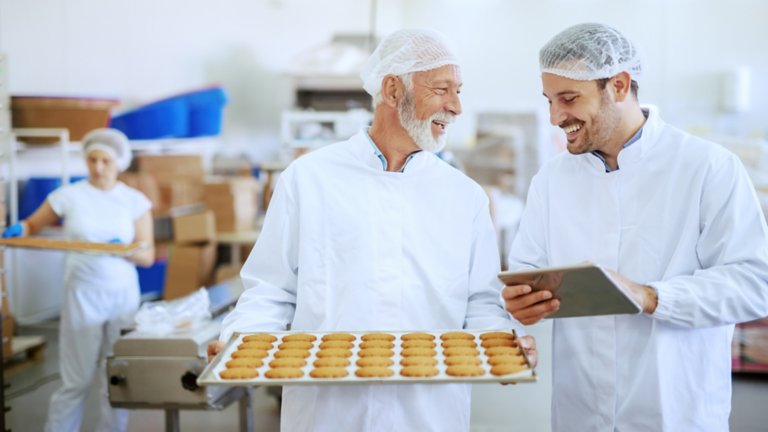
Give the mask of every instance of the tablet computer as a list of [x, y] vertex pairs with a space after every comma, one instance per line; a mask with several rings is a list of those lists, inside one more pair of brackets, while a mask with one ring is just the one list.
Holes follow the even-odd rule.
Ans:
[[629, 293], [625, 292], [624, 288], [613, 280], [611, 276], [601, 267], [591, 263], [584, 263], [576, 265], [563, 267], [555, 267], [501, 272], [498, 277], [507, 285], [530, 285], [533, 290], [548, 289], [560, 300], [560, 308], [546, 318], [558, 318], [626, 314], [636, 314], [640, 312], [641, 308]]

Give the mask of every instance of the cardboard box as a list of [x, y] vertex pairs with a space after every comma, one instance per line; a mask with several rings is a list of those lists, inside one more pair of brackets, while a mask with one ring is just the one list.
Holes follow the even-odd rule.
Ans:
[[177, 244], [204, 243], [215, 240], [215, 224], [214, 213], [209, 210], [200, 212], [172, 217], [173, 235], [173, 239]]
[[204, 245], [174, 245], [170, 252], [166, 275], [163, 299], [168, 300], [184, 296], [202, 287], [209, 285], [216, 258], [216, 242], [211, 242]]
[[208, 179], [203, 187], [203, 192], [205, 205], [215, 213], [216, 218], [216, 232], [248, 231], [254, 229], [258, 211], [258, 183], [253, 177], [234, 177], [228, 178]]
[[739, 352], [738, 370], [749, 372], [768, 372], [768, 318], [754, 321], [738, 325], [739, 331], [734, 335], [734, 339], [738, 335], [740, 343]]
[[167, 214], [174, 209], [202, 203], [202, 183], [197, 181], [180, 180], [174, 181], [167, 181], [159, 183], [158, 186], [160, 193], [160, 204], [154, 214], [158, 216]]
[[214, 280], [214, 284], [216, 284], [235, 278], [239, 277], [240, 272], [242, 268], [242, 265], [226, 264], [222, 264], [216, 268]]
[[199, 183], [203, 183], [204, 172], [203, 161], [201, 155], [140, 155], [137, 159], [138, 172], [148, 173], [152, 175], [158, 183], [162, 183], [173, 182], [181, 180], [195, 181]]

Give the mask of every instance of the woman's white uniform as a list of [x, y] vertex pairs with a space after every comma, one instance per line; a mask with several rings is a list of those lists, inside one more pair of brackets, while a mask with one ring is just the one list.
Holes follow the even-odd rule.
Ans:
[[[127, 425], [127, 410], [112, 410], [107, 398], [106, 377], [103, 361], [118, 337], [120, 326], [130, 322], [138, 307], [140, 297], [137, 272], [134, 264], [121, 257], [69, 253], [66, 257], [65, 272], [65, 288], [60, 327], [60, 373], [63, 385], [52, 396], [45, 431], [60, 432], [79, 431], [85, 400], [94, 377], [100, 381], [99, 431], [124, 430]], [[135, 237], [135, 221], [152, 206], [144, 195], [120, 182], [108, 191], [100, 190], [84, 180], [71, 185], [64, 186], [51, 193], [47, 199], [56, 214], [63, 218], [65, 233], [68, 239], [103, 243], [117, 238], [123, 243], [131, 243]]]
[[[301, 157], [282, 173], [269, 207], [261, 235], [241, 273], [246, 289], [232, 313], [224, 320], [221, 339], [226, 341], [234, 331], [273, 331], [285, 329], [323, 331], [456, 329], [461, 328], [512, 328], [512, 323], [500, 304], [499, 252], [485, 193], [476, 183], [429, 152], [415, 153], [402, 173], [384, 171], [366, 132], [361, 132], [347, 141], [329, 146]], [[471, 386], [463, 384], [437, 385], [284, 386], [281, 429], [288, 431], [461, 431], [469, 428]]]
[[653, 111], [642, 129], [642, 137], [619, 153], [619, 170], [607, 174], [601, 161], [592, 154], [561, 154], [546, 164], [533, 180], [521, 226], [511, 250], [510, 268], [557, 266], [590, 260], [637, 282], [654, 286], [658, 292], [658, 307], [653, 315], [615, 316], [563, 319], [554, 321], [553, 431], [727, 431], [731, 397], [731, 341], [734, 323], [768, 315], [768, 233], [754, 190], [738, 158], [720, 146], [691, 136], [664, 124]]

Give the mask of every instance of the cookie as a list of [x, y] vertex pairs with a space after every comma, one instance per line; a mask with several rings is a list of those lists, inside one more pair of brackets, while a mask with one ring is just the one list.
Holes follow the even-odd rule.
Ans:
[[325, 341], [320, 344], [320, 349], [349, 349], [353, 348], [354, 344], [352, 342], [343, 340], [331, 340], [329, 341]]
[[347, 349], [339, 349], [333, 348], [335, 349], [324, 349], [317, 352], [317, 357], [320, 358], [333, 357], [337, 357], [346, 358], [351, 356], [352, 352]]
[[277, 358], [272, 360], [269, 364], [270, 368], [300, 368], [306, 366], [306, 360], [302, 358], [292, 357], [286, 357], [282, 358]]
[[504, 364], [515, 364], [524, 365], [525, 361], [522, 356], [510, 355], [497, 355], [495, 356], [489, 357], [487, 361], [489, 364], [494, 366]]
[[449, 348], [444, 348], [443, 352], [445, 356], [475, 356], [479, 355], [479, 351], [477, 349], [469, 347], [451, 347]]
[[247, 368], [238, 367], [232, 368], [225, 369], [219, 374], [222, 379], [248, 379], [258, 377], [258, 370], [251, 368]]
[[322, 341], [345, 341], [350, 342], [355, 340], [357, 338], [353, 335], [348, 333], [329, 333], [322, 336]]
[[278, 350], [274, 355], [275, 358], [305, 358], [309, 357], [310, 353], [308, 350], [294, 349], [286, 349], [284, 350]]
[[304, 373], [301, 369], [297, 368], [285, 367], [277, 368], [270, 369], [264, 373], [266, 377], [272, 379], [293, 379], [302, 377]]
[[444, 363], [449, 366], [460, 365], [470, 365], [479, 366], [481, 363], [481, 359], [476, 356], [452, 356], [445, 358]]
[[248, 342], [244, 342], [238, 345], [238, 349], [251, 349], [268, 350], [272, 349], [273, 345], [271, 342], [261, 341], [250, 341]]
[[393, 375], [392, 369], [385, 367], [363, 367], [356, 370], [355, 373], [358, 377], [366, 378], [385, 377], [389, 377]]
[[447, 375], [454, 376], [466, 377], [473, 376], [479, 376], [485, 374], [485, 370], [481, 367], [474, 365], [455, 365], [447, 367], [446, 372]]
[[263, 360], [260, 358], [249, 358], [238, 358], [227, 361], [225, 365], [228, 368], [260, 368], [263, 364]]
[[501, 346], [489, 348], [485, 350], [485, 354], [489, 357], [500, 355], [520, 355], [520, 350], [516, 347], [512, 347]]
[[317, 338], [314, 335], [302, 333], [293, 333], [295, 334], [290, 334], [283, 336], [282, 340], [283, 342], [302, 341], [314, 342]]
[[394, 343], [389, 341], [383, 340], [372, 340], [370, 341], [362, 342], [359, 347], [362, 349], [379, 348], [390, 349], [394, 348]]
[[408, 333], [401, 336], [402, 341], [411, 341], [420, 340], [433, 341], [436, 337], [433, 335], [428, 333], [418, 332], [413, 333]]
[[401, 351], [401, 355], [404, 357], [418, 356], [419, 357], [431, 357], [436, 355], [436, 351], [431, 348], [406, 348]]
[[434, 348], [436, 345], [436, 343], [430, 340], [420, 340], [411, 340], [403, 341], [401, 345], [403, 349], [404, 348]]
[[243, 342], [262, 341], [271, 343], [276, 341], [277, 337], [273, 335], [265, 333], [258, 333], [254, 334], [251, 334], [243, 336]]
[[268, 353], [267, 351], [258, 349], [245, 349], [243, 350], [237, 350], [232, 353], [232, 358], [263, 358], [267, 357]]
[[313, 366], [317, 368], [338, 367], [345, 367], [349, 366], [350, 362], [348, 359], [341, 357], [327, 357], [325, 358], [318, 358], [313, 362]]
[[313, 343], [309, 341], [287, 341], [289, 342], [284, 342], [279, 345], [278, 344], [278, 348], [282, 350], [287, 349], [298, 349], [307, 350], [312, 349]]
[[516, 347], [517, 343], [512, 339], [505, 339], [500, 338], [496, 339], [488, 339], [481, 342], [481, 346], [484, 348], [489, 348], [501, 346], [512, 347]]
[[495, 375], [504, 375], [516, 373], [527, 369], [525, 365], [510, 363], [500, 364], [496, 365], [491, 368], [491, 373]]
[[399, 362], [403, 366], [433, 366], [437, 365], [437, 360], [433, 357], [405, 357]]
[[482, 341], [494, 339], [504, 339], [513, 340], [516, 338], [512, 333], [497, 331], [493, 332], [488, 332], [480, 334], [479, 337]]
[[357, 367], [388, 367], [393, 365], [394, 363], [392, 359], [388, 357], [365, 357], [363, 358], [359, 358], [356, 362]]
[[359, 357], [391, 357], [395, 354], [392, 350], [383, 348], [371, 348], [369, 349], [364, 349], [359, 351], [358, 354]]
[[458, 339], [449, 339], [442, 342], [441, 346], [445, 348], [456, 347], [467, 347], [474, 348], [477, 346], [474, 340]]
[[461, 339], [468, 340], [474, 340], [474, 336], [472, 334], [465, 332], [456, 331], [454, 332], [448, 332], [444, 333], [440, 336], [441, 340]]
[[367, 333], [362, 336], [362, 340], [365, 341], [381, 340], [390, 341], [390, 342], [394, 340], [395, 336], [392, 335], [387, 333]]
[[408, 366], [401, 369], [400, 374], [407, 377], [430, 377], [434, 376], [438, 374], [438, 370], [434, 367], [428, 366]]
[[342, 367], [320, 367], [310, 371], [310, 376], [314, 378], [322, 379], [335, 378], [340, 378], [348, 375], [346, 368]]

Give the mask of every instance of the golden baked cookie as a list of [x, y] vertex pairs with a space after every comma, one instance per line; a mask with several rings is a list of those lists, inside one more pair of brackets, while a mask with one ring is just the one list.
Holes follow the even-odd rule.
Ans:
[[284, 350], [278, 350], [274, 355], [275, 358], [305, 358], [309, 357], [310, 353], [308, 350], [296, 349], [286, 349]]
[[314, 342], [318, 338], [315, 336], [310, 334], [302, 333], [293, 333], [295, 334], [290, 334], [283, 336], [282, 340], [283, 342], [302, 341]]
[[485, 350], [485, 354], [489, 357], [500, 355], [518, 355], [521, 353], [518, 347], [510, 347], [501, 346], [489, 348]]
[[449, 356], [475, 356], [479, 355], [479, 351], [477, 349], [469, 347], [450, 347], [443, 350], [444, 355]]
[[402, 348], [434, 348], [436, 345], [436, 343], [430, 340], [422, 340], [416, 339], [418, 340], [404, 340], [401, 344]]
[[351, 356], [352, 354], [351, 350], [345, 349], [331, 348], [333, 349], [325, 349], [319, 350], [316, 354], [318, 358], [335, 357], [339, 357], [346, 358]]
[[263, 358], [267, 357], [268, 353], [267, 351], [258, 349], [245, 349], [243, 350], [237, 350], [232, 353], [232, 358]]
[[375, 332], [377, 333], [369, 333], [365, 334], [361, 337], [363, 341], [383, 340], [392, 342], [395, 338], [395, 336], [391, 334], [387, 333]]
[[225, 365], [228, 368], [260, 368], [263, 364], [263, 360], [260, 358], [249, 358], [237, 358], [227, 361]]
[[270, 369], [264, 373], [266, 377], [272, 379], [293, 379], [302, 377], [305, 373], [299, 368], [282, 367], [280, 368], [276, 368]]
[[387, 357], [365, 357], [359, 358], [356, 362], [357, 367], [387, 367], [391, 366], [395, 363], [391, 358]]
[[481, 367], [473, 365], [455, 365], [447, 367], [446, 372], [447, 375], [454, 376], [466, 377], [473, 376], [479, 376], [485, 374], [485, 370]]
[[352, 342], [344, 340], [332, 340], [328, 341], [320, 343], [320, 349], [352, 349], [354, 345]]
[[474, 340], [474, 336], [471, 334], [466, 332], [456, 331], [454, 332], [448, 332], [444, 333], [440, 336], [441, 340], [461, 339], [468, 340]]
[[322, 341], [326, 342], [329, 341], [345, 341], [350, 342], [355, 340], [357, 338], [353, 335], [348, 333], [329, 333], [322, 336]]
[[503, 339], [500, 338], [496, 339], [488, 339], [481, 342], [481, 346], [484, 348], [489, 348], [502, 346], [511, 347], [516, 347], [517, 343], [512, 339]]
[[438, 374], [438, 369], [434, 367], [428, 366], [408, 366], [401, 369], [400, 374], [407, 377], [430, 377], [434, 376]]
[[383, 340], [372, 340], [370, 341], [363, 342], [360, 344], [360, 348], [363, 349], [379, 348], [390, 349], [394, 348], [394, 343], [389, 341]]
[[512, 364], [525, 365], [525, 361], [522, 356], [512, 355], [497, 355], [488, 358], [487, 362], [491, 365]]
[[230, 368], [224, 369], [220, 374], [221, 379], [248, 379], [258, 377], [259, 374], [257, 370], [252, 368], [247, 368], [238, 367], [234, 368]]
[[244, 342], [238, 345], [238, 349], [251, 349], [268, 350], [272, 349], [273, 345], [271, 342], [261, 341], [250, 341], [248, 342]]
[[307, 362], [304, 358], [294, 357], [286, 357], [282, 358], [276, 358], [272, 360], [269, 364], [270, 368], [300, 368], [305, 366]]
[[324, 358], [318, 358], [313, 362], [313, 366], [317, 368], [336, 367], [346, 367], [350, 365], [350, 361], [346, 358], [340, 357], [326, 357]]
[[504, 375], [516, 373], [528, 369], [525, 365], [510, 363], [504, 363], [496, 365], [491, 368], [491, 373], [495, 375]]
[[477, 344], [473, 340], [461, 339], [449, 339], [442, 342], [441, 346], [445, 348], [456, 347], [465, 347], [476, 348]]
[[451, 356], [445, 358], [444, 363], [449, 366], [460, 365], [470, 365], [479, 366], [481, 363], [481, 359], [476, 356]]
[[257, 333], [255, 334], [243, 335], [243, 342], [262, 341], [271, 343], [277, 340], [277, 337], [273, 335], [265, 333]]
[[421, 357], [416, 356], [412, 357], [406, 357], [401, 359], [400, 364], [403, 366], [433, 366], [437, 365], [437, 360], [433, 357]]
[[278, 348], [282, 350], [287, 349], [298, 349], [307, 350], [312, 349], [313, 343], [309, 341], [287, 341], [289, 342], [284, 342], [278, 345]]
[[364, 349], [359, 351], [358, 354], [359, 357], [391, 357], [395, 354], [392, 350], [383, 348], [371, 348], [369, 349]]
[[314, 369], [309, 373], [311, 377], [320, 379], [337, 378], [343, 377], [348, 375], [346, 368], [342, 367], [322, 367]]
[[436, 351], [431, 348], [406, 348], [401, 351], [401, 355], [404, 357], [418, 356], [419, 357], [431, 357], [436, 355]]
[[363, 367], [356, 370], [355, 373], [358, 377], [366, 378], [383, 377], [389, 377], [393, 375], [392, 369], [385, 367]]
[[401, 336], [402, 341], [409, 341], [422, 340], [433, 341], [436, 337], [433, 335], [428, 333], [418, 332], [408, 333]]
[[507, 332], [495, 331], [493, 332], [486, 332], [479, 335], [480, 339], [484, 341], [492, 339], [503, 339], [514, 340], [515, 336], [511, 333]]

